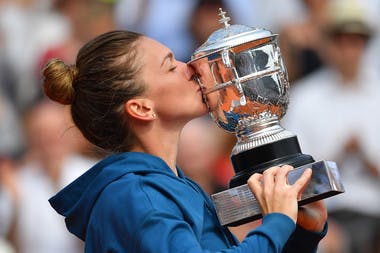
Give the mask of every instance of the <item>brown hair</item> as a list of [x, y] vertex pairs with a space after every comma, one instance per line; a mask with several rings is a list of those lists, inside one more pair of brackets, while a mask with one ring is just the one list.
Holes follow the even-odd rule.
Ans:
[[126, 31], [113, 31], [100, 35], [83, 46], [78, 53], [75, 66], [66, 64], [58, 59], [53, 59], [48, 62], [43, 70], [45, 94], [51, 99], [63, 104], [71, 104], [71, 114], [74, 122], [81, 132], [90, 142], [107, 151], [116, 152], [128, 151], [131, 147], [134, 135], [131, 133], [127, 115], [124, 109], [124, 103], [134, 97], [141, 95], [145, 90], [145, 86], [142, 80], [137, 77], [141, 67], [137, 58], [137, 42], [142, 35], [137, 33]]

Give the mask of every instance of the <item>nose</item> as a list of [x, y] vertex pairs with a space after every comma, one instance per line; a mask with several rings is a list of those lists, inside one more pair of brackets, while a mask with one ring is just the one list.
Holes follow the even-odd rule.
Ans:
[[184, 63], [182, 63], [184, 67], [184, 70], [187, 80], [191, 80], [192, 79], [194, 74], [195, 74], [195, 71], [193, 67], [188, 64]]

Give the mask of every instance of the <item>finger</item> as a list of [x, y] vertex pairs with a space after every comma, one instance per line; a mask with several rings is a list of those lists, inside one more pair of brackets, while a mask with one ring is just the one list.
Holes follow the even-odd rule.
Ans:
[[250, 177], [248, 181], [248, 185], [253, 194], [258, 202], [260, 207], [261, 212], [264, 216], [268, 211], [268, 210], [265, 199], [264, 194], [263, 175], [258, 173], [255, 173]]
[[263, 172], [263, 180], [264, 188], [269, 189], [273, 189], [273, 188], [275, 181], [275, 177], [278, 172], [278, 170], [281, 168], [277, 167], [271, 167]]
[[289, 172], [293, 169], [293, 167], [289, 165], [283, 165], [279, 170], [276, 176], [276, 182], [277, 182], [281, 185], [283, 185], [288, 184], [288, 180], [287, 176]]
[[304, 191], [307, 187], [308, 186], [310, 181], [311, 181], [311, 177], [312, 171], [309, 167], [308, 169], [305, 170], [310, 170], [310, 174], [311, 173], [309, 178], [308, 178], [306, 183], [301, 188], [298, 192], [297, 199], [298, 201], [302, 199], [302, 195]]
[[304, 189], [305, 189], [311, 178], [312, 171], [309, 167], [308, 169], [307, 167], [299, 179], [297, 179], [297, 180], [293, 185], [294, 188], [297, 192], [302, 193]]
[[255, 196], [257, 200], [261, 199], [263, 184], [262, 180], [263, 176], [260, 174], [259, 173], [255, 173], [249, 178], [247, 183], [250, 189]]

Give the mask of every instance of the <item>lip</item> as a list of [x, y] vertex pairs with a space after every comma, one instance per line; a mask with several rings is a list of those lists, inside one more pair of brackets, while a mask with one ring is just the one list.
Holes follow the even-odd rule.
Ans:
[[192, 77], [189, 81], [193, 84], [194, 84], [195, 87], [197, 87], [197, 91], [201, 91], [202, 89], [201, 85], [198, 83], [200, 82], [198, 82], [193, 78]]
[[202, 88], [199, 84], [196, 83], [196, 92], [202, 92], [203, 89]]
[[199, 91], [203, 92], [205, 89], [205, 88], [201, 83], [199, 78], [198, 75], [194, 74], [191, 78], [192, 82], [194, 82], [198, 87], [197, 91]]

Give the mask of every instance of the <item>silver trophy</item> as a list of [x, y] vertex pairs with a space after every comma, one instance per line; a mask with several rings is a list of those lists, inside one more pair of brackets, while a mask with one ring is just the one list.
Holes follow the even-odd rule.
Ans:
[[254, 173], [260, 173], [272, 166], [278, 166], [286, 164], [292, 165], [295, 169], [290, 172], [288, 178], [292, 184], [302, 173], [305, 168], [313, 168], [312, 178], [299, 203], [301, 205], [332, 196], [344, 192], [336, 163], [329, 161], [315, 161], [312, 156], [302, 153], [296, 135], [285, 129], [280, 124], [280, 120], [285, 114], [289, 100], [289, 85], [287, 73], [277, 41], [278, 35], [264, 29], [253, 28], [243, 25], [229, 25], [230, 19], [221, 8], [219, 22], [224, 26], [211, 34], [207, 41], [194, 52], [189, 63], [196, 71], [196, 78], [203, 91], [204, 100], [209, 108], [210, 114], [217, 125], [225, 130], [236, 134], [237, 142], [231, 153], [231, 160], [236, 175], [230, 180], [230, 189], [212, 195], [219, 219], [222, 225], [236, 226], [261, 217], [259, 205], [246, 184], [249, 177]]

